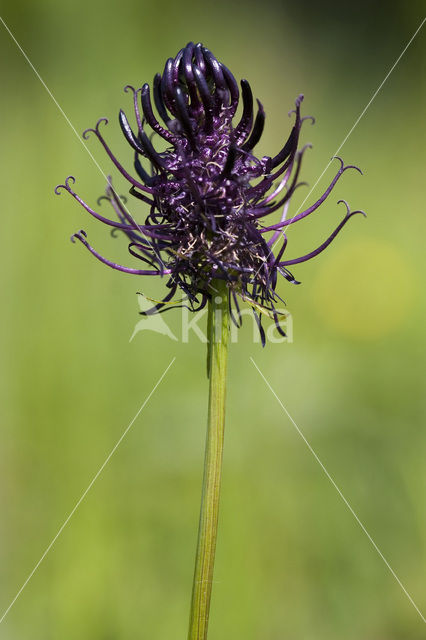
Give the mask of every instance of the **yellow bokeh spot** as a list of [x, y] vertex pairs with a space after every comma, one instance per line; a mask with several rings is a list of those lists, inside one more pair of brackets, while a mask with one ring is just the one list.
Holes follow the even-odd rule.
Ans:
[[334, 246], [328, 257], [323, 254], [321, 263], [318, 268], [313, 290], [314, 305], [323, 322], [331, 328], [351, 337], [361, 339], [376, 339], [398, 329], [407, 319], [413, 299], [414, 274], [407, 258], [397, 246], [390, 243], [363, 238], [341, 247]]

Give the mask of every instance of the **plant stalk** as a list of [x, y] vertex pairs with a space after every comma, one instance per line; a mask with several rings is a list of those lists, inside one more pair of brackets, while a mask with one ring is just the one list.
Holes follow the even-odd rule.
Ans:
[[202, 496], [191, 606], [188, 640], [206, 640], [207, 635], [217, 534], [224, 436], [227, 357], [229, 329], [228, 291], [225, 281], [217, 280], [212, 283], [212, 298], [209, 302], [208, 327], [208, 354], [207, 361], [209, 380], [209, 399]]

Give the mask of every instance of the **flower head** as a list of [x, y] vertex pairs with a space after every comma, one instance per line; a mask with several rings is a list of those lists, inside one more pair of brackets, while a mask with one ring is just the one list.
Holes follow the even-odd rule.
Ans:
[[[242, 113], [237, 120], [236, 113], [240, 98], [240, 90], [232, 73], [201, 44], [190, 43], [174, 57], [167, 60], [163, 73], [154, 77], [152, 93], [158, 117], [154, 113], [149, 84], [145, 84], [140, 88], [126, 87], [133, 95], [135, 123], [134, 128], [122, 110], [119, 114], [119, 122], [126, 140], [134, 152], [134, 173], [129, 173], [114, 155], [101, 133], [100, 125], [109, 121], [100, 118], [95, 128], [86, 130], [83, 135], [95, 134], [115, 166], [130, 184], [130, 193], [150, 209], [142, 225], [137, 222], [115, 190], [109, 177], [105, 196], [114, 210], [117, 220], [106, 218], [91, 208], [72, 188], [75, 179], [71, 176], [55, 189], [64, 188], [93, 216], [104, 223], [125, 233], [130, 241], [129, 253], [144, 263], [141, 269], [124, 267], [104, 258], [88, 242], [84, 230], [74, 235], [96, 258], [113, 268], [126, 273], [166, 276], [168, 293], [150, 312], [167, 310], [177, 290], [182, 291], [192, 311], [204, 307], [211, 295], [214, 280], [223, 279], [227, 281], [233, 320], [239, 324], [239, 299], [250, 303], [262, 333], [261, 314], [265, 313], [274, 319], [280, 331], [276, 306], [280, 299], [275, 290], [279, 273], [291, 283], [298, 284], [287, 267], [311, 259], [325, 249], [353, 215], [345, 201], [346, 214], [332, 234], [316, 249], [301, 257], [286, 260], [287, 237], [286, 228], [314, 212], [327, 198], [342, 174], [349, 168], [339, 157], [340, 167], [324, 194], [307, 209], [288, 218], [288, 210], [292, 195], [301, 184], [298, 180], [303, 155], [309, 144], [299, 150], [299, 138], [303, 121], [300, 112], [303, 95], [298, 96], [293, 112], [294, 123], [287, 141], [277, 155], [258, 158], [253, 152], [263, 133], [265, 113], [259, 100], [255, 117], [252, 91], [247, 80], [241, 80]], [[167, 149], [158, 152], [152, 141], [153, 133], [163, 139]], [[280, 220], [272, 224], [266, 222], [267, 215], [282, 211]]]

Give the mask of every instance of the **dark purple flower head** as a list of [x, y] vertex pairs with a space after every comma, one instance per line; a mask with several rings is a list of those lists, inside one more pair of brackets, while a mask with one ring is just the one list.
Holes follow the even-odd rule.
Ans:
[[[168, 295], [150, 311], [164, 311], [179, 288], [193, 311], [203, 307], [212, 294], [212, 280], [225, 279], [228, 284], [230, 304], [235, 322], [239, 323], [239, 298], [250, 303], [262, 333], [260, 312], [274, 318], [279, 329], [275, 305], [280, 300], [275, 290], [279, 273], [290, 282], [298, 284], [287, 267], [308, 260], [323, 251], [353, 215], [346, 203], [346, 215], [332, 234], [318, 248], [304, 256], [289, 260], [285, 258], [287, 239], [284, 229], [315, 211], [328, 196], [343, 172], [350, 168], [339, 158], [340, 167], [324, 194], [309, 208], [289, 218], [287, 213], [291, 197], [297, 187], [302, 158], [307, 145], [298, 151], [301, 127], [304, 120], [299, 113], [303, 95], [296, 99], [293, 128], [282, 149], [274, 156], [256, 157], [254, 150], [262, 135], [265, 119], [264, 108], [258, 100], [256, 116], [251, 88], [247, 80], [241, 80], [242, 113], [238, 120], [235, 116], [240, 98], [239, 87], [232, 73], [201, 44], [190, 43], [174, 57], [167, 60], [163, 73], [155, 76], [151, 90], [158, 117], [154, 113], [149, 84], [144, 84], [139, 90], [129, 86], [124, 90], [133, 92], [135, 126], [131, 125], [124, 112], [120, 110], [119, 121], [124, 135], [134, 152], [134, 173], [130, 174], [112, 153], [100, 130], [100, 125], [108, 121], [103, 117], [94, 128], [86, 130], [82, 136], [94, 133], [119, 171], [131, 185], [130, 193], [150, 208], [143, 224], [136, 222], [108, 179], [106, 197], [115, 211], [117, 221], [106, 218], [95, 211], [76, 194], [71, 185], [75, 180], [71, 176], [55, 189], [64, 188], [93, 216], [110, 226], [122, 230], [128, 237], [130, 254], [144, 263], [142, 269], [128, 268], [114, 263], [101, 256], [88, 242], [83, 230], [72, 237], [83, 243], [95, 257], [115, 269], [132, 274], [167, 276]], [[157, 152], [152, 141], [154, 132], [165, 141], [166, 150]], [[268, 226], [266, 216], [282, 210], [281, 220]]]

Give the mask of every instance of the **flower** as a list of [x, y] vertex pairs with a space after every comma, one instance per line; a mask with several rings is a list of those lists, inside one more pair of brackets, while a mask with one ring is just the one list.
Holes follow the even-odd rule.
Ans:
[[[100, 131], [100, 124], [109, 122], [102, 117], [94, 129], [88, 129], [82, 134], [85, 140], [90, 133], [95, 134], [113, 163], [130, 185], [130, 194], [150, 208], [143, 225], [137, 222], [115, 190], [109, 177], [105, 196], [114, 210], [117, 220], [106, 218], [90, 207], [71, 187], [75, 180], [71, 175], [55, 191], [65, 189], [96, 219], [127, 234], [130, 254], [145, 263], [142, 269], [125, 267], [104, 258], [88, 243], [86, 233], [82, 230], [72, 236], [73, 241], [78, 240], [99, 260], [117, 270], [130, 274], [167, 276], [168, 294], [147, 313], [160, 312], [177, 305], [172, 300], [179, 289], [193, 311], [203, 308], [212, 295], [212, 284], [215, 279], [226, 279], [232, 318], [238, 325], [241, 321], [239, 300], [247, 301], [251, 305], [264, 340], [260, 314], [265, 313], [274, 319], [281, 333], [276, 303], [281, 300], [275, 290], [279, 274], [291, 283], [298, 284], [287, 267], [313, 258], [326, 248], [354, 214], [344, 200], [346, 214], [335, 230], [318, 248], [303, 256], [292, 259], [285, 259], [287, 244], [286, 228], [311, 214], [325, 201], [344, 172], [351, 168], [361, 171], [353, 165], [345, 165], [339, 157], [340, 167], [323, 195], [308, 208], [291, 217], [287, 217], [291, 197], [297, 188], [302, 158], [309, 144], [298, 150], [302, 122], [311, 116], [301, 118], [302, 94], [295, 103], [293, 127], [282, 149], [274, 156], [255, 157], [254, 150], [262, 135], [266, 114], [259, 100], [254, 118], [252, 89], [246, 80], [241, 80], [242, 114], [236, 123], [235, 117], [240, 97], [238, 84], [229, 69], [201, 44], [190, 43], [174, 57], [167, 60], [163, 73], [153, 77], [153, 98], [161, 123], [154, 113], [149, 85], [145, 84], [140, 88], [124, 87], [133, 94], [136, 132], [123, 111], [119, 112], [119, 122], [125, 138], [134, 152], [134, 170], [137, 177], [129, 173], [114, 155]], [[147, 131], [148, 127], [167, 144], [165, 151], [157, 151]], [[267, 224], [266, 217], [281, 209], [283, 214], [277, 223]]]

